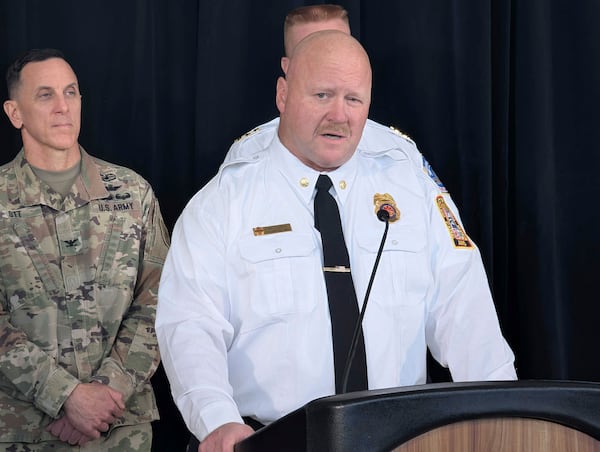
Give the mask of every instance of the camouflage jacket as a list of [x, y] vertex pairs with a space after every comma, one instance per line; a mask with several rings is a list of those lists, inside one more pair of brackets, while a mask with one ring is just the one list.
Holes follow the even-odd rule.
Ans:
[[154, 328], [158, 284], [169, 241], [156, 198], [149, 184], [134, 171], [93, 158], [82, 149], [81, 172], [65, 199], [36, 177], [21, 151], [14, 160], [0, 169], [0, 442], [20, 441], [25, 442], [54, 439], [43, 427], [61, 415], [61, 406], [79, 382], [100, 381], [120, 391], [127, 401], [127, 412], [112, 426], [147, 422], [159, 418], [150, 379], [158, 364], [159, 356]]

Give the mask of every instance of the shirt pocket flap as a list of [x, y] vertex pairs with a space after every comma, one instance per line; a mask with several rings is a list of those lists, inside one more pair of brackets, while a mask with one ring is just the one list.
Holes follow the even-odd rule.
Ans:
[[311, 255], [314, 251], [316, 247], [312, 234], [285, 232], [271, 235], [255, 236], [251, 236], [241, 239], [239, 244], [241, 257], [250, 262], [255, 263], [276, 259], [299, 257], [303, 257]]
[[[416, 253], [421, 252], [426, 245], [425, 236], [423, 232], [414, 228], [408, 227], [402, 227], [397, 225], [391, 224], [389, 228], [384, 247], [384, 251], [400, 251]], [[379, 249], [383, 233], [377, 237], [375, 234], [365, 235], [359, 235], [358, 242], [360, 247], [369, 252], [376, 253]]]

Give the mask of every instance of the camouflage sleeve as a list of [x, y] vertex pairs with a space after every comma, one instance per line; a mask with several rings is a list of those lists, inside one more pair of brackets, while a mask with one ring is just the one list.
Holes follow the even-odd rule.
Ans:
[[[29, 269], [13, 267], [11, 255], [22, 251], [11, 241], [13, 237], [8, 231], [8, 226], [13, 224], [9, 217], [5, 222], [0, 217], [0, 226], [3, 240], [0, 241], [0, 391], [2, 404], [0, 411], [9, 412], [18, 420], [17, 403], [11, 403], [10, 399], [31, 404], [52, 417], [57, 417], [64, 401], [80, 381], [57, 363], [55, 357], [48, 351], [52, 349], [52, 344], [37, 344], [32, 341], [26, 330], [15, 325], [11, 318], [11, 304], [22, 318], [23, 324], [30, 328], [39, 328], [35, 318], [47, 318], [42, 314], [49, 313], [50, 319], [55, 308], [53, 303], [40, 298], [31, 306], [22, 304], [30, 293], [26, 288], [19, 291], [8, 291], [7, 286], [9, 282], [14, 286], [18, 285], [22, 274], [29, 273]], [[8, 177], [0, 177], [0, 192], [4, 197], [1, 202], [2, 210], [6, 210], [6, 196], [16, 190], [15, 180]], [[8, 399], [8, 406], [4, 405]]]
[[169, 236], [161, 215], [158, 202], [152, 190], [148, 188], [143, 201], [145, 231], [141, 245], [140, 263], [133, 300], [122, 322], [117, 338], [109, 356], [104, 360], [93, 379], [106, 383], [123, 394], [126, 400], [137, 390], [148, 383], [157, 368], [160, 359], [154, 326], [159, 282], [163, 264], [169, 247]]
[[31, 403], [39, 409], [54, 418], [58, 416], [63, 403], [80, 382], [77, 378], [61, 367], [57, 365], [56, 361], [37, 345], [30, 341], [25, 332], [11, 324], [5, 306], [7, 301], [4, 289], [0, 286], [0, 299], [2, 303], [0, 307], [0, 364], [1, 370], [0, 386], [6, 394], [15, 399]]

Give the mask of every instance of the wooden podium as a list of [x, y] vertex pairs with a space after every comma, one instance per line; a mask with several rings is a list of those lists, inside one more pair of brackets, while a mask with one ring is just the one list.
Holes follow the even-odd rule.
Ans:
[[600, 383], [565, 381], [532, 380], [528, 381], [499, 382], [447, 383], [358, 392], [317, 399], [258, 431], [235, 447], [236, 452], [276, 451], [344, 452], [355, 451], [435, 452], [600, 452]]

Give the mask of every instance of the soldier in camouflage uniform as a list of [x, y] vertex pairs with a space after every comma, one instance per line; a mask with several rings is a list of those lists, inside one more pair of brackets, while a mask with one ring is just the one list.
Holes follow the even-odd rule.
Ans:
[[151, 450], [151, 422], [159, 417], [150, 381], [159, 361], [154, 325], [159, 277], [168, 247], [168, 237], [154, 193], [146, 181], [131, 170], [93, 158], [78, 144], [81, 110], [81, 97], [75, 74], [60, 52], [46, 49], [29, 51], [9, 68], [7, 79], [10, 99], [4, 103], [4, 109], [13, 125], [22, 131], [23, 148], [13, 161], [0, 168], [0, 450], [15, 451], [77, 450], [104, 451]]

